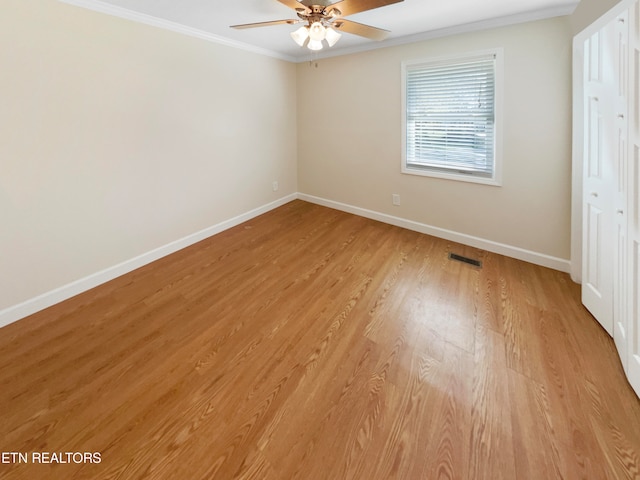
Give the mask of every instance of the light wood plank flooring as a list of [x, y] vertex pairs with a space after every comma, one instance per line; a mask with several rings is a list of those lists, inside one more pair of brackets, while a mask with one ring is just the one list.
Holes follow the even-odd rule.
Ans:
[[[0, 330], [0, 452], [100, 452], [100, 464], [0, 463], [1, 479], [331, 479], [488, 479], [640, 479], [640, 404], [625, 379], [612, 341], [579, 303], [579, 287], [565, 274], [296, 200], [276, 210]], [[447, 259], [448, 251], [482, 259], [483, 269]]]

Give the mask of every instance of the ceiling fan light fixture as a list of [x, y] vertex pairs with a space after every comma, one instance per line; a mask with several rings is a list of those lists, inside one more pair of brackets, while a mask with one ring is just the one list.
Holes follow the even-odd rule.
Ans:
[[307, 46], [310, 50], [314, 51], [318, 51], [322, 49], [323, 47], [322, 42], [318, 40], [310, 39], [310, 40]]
[[329, 46], [329, 47], [333, 47], [341, 37], [342, 35], [332, 28], [326, 28], [326, 33], [325, 38]]
[[309, 36], [309, 32], [307, 26], [303, 26], [298, 29], [290, 34], [292, 38], [298, 45], [302, 47]]
[[304, 26], [289, 34], [297, 45], [308, 48], [313, 51], [322, 50], [323, 46], [333, 47], [341, 37], [341, 33], [345, 32], [373, 40], [381, 41], [387, 38], [390, 32], [386, 30], [344, 19], [343, 17], [389, 5], [400, 3], [405, 0], [325, 0], [321, 3], [317, 0], [276, 0], [282, 4], [294, 10], [299, 19], [286, 19], [234, 25], [230, 28], [244, 29], [287, 24], [291, 25], [303, 23]]
[[310, 25], [309, 30], [309, 36], [312, 41], [316, 41], [320, 42], [325, 39], [327, 29], [320, 22], [316, 21]]

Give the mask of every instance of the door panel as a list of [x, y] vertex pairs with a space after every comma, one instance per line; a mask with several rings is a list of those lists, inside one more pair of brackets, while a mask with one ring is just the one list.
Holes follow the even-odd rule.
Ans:
[[613, 190], [607, 186], [613, 183], [613, 129], [608, 127], [609, 121], [613, 114], [613, 98], [616, 90], [614, 80], [614, 33], [612, 27], [606, 27], [595, 34], [585, 42], [585, 57], [586, 63], [584, 71], [585, 101], [584, 149], [585, 161], [583, 184], [583, 279], [582, 302], [609, 334], [613, 336], [613, 292], [612, 288], [614, 251], [612, 242], [613, 220], [611, 213], [613, 205]]
[[613, 337], [625, 370], [627, 370], [629, 318], [629, 311], [627, 301], [629, 285], [626, 278], [628, 269], [627, 206], [628, 180], [628, 109], [629, 102], [628, 89], [629, 58], [628, 43], [628, 15], [626, 11], [618, 16], [614, 24], [615, 40], [615, 66], [614, 70], [616, 89], [616, 95], [614, 99], [615, 126], [614, 177], [613, 218], [615, 239], [614, 244], [613, 312], [614, 324]]
[[583, 107], [580, 112], [583, 118], [583, 160], [582, 167], [583, 185], [583, 226], [582, 300], [585, 305], [613, 338], [628, 379], [635, 391], [640, 397], [640, 0], [624, 0], [617, 17], [608, 14], [580, 37], [586, 41], [575, 44], [584, 47], [583, 61], [582, 81]]
[[632, 122], [629, 131], [630, 155], [627, 172], [629, 176], [627, 198], [628, 249], [628, 260], [629, 270], [627, 275], [628, 289], [627, 301], [628, 315], [627, 333], [628, 339], [627, 364], [625, 369], [630, 383], [640, 397], [640, 6], [637, 0], [630, 10], [629, 21], [629, 38], [630, 50], [629, 57], [631, 77], [628, 102], [632, 110], [630, 117]]

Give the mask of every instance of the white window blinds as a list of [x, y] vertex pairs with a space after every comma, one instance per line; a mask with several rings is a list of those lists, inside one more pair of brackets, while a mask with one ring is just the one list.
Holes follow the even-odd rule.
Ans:
[[406, 66], [406, 168], [452, 172], [491, 178], [494, 174], [495, 156], [495, 87], [496, 65], [495, 54], [459, 60]]

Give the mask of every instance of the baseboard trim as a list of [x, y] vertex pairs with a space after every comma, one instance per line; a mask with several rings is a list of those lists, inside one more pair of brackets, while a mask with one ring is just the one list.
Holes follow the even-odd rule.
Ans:
[[567, 260], [532, 251], [453, 231], [417, 222], [346, 204], [310, 195], [299, 193], [298, 199], [382, 222], [440, 238], [471, 246], [477, 248], [521, 260], [567, 273], [571, 270], [571, 262]]
[[233, 227], [292, 201], [298, 199], [411, 230], [474, 247], [568, 273], [571, 265], [569, 261], [520, 248], [445, 229], [318, 197], [301, 193], [287, 195], [277, 200], [182, 238], [143, 254], [50, 291], [16, 305], [0, 310], [0, 328], [68, 299], [150, 263]]
[[297, 198], [297, 194], [294, 193], [272, 202], [192, 234], [113, 266], [45, 293], [16, 305], [0, 310], [0, 328], [17, 321], [25, 317], [61, 302], [166, 256], [233, 227], [292, 201]]

